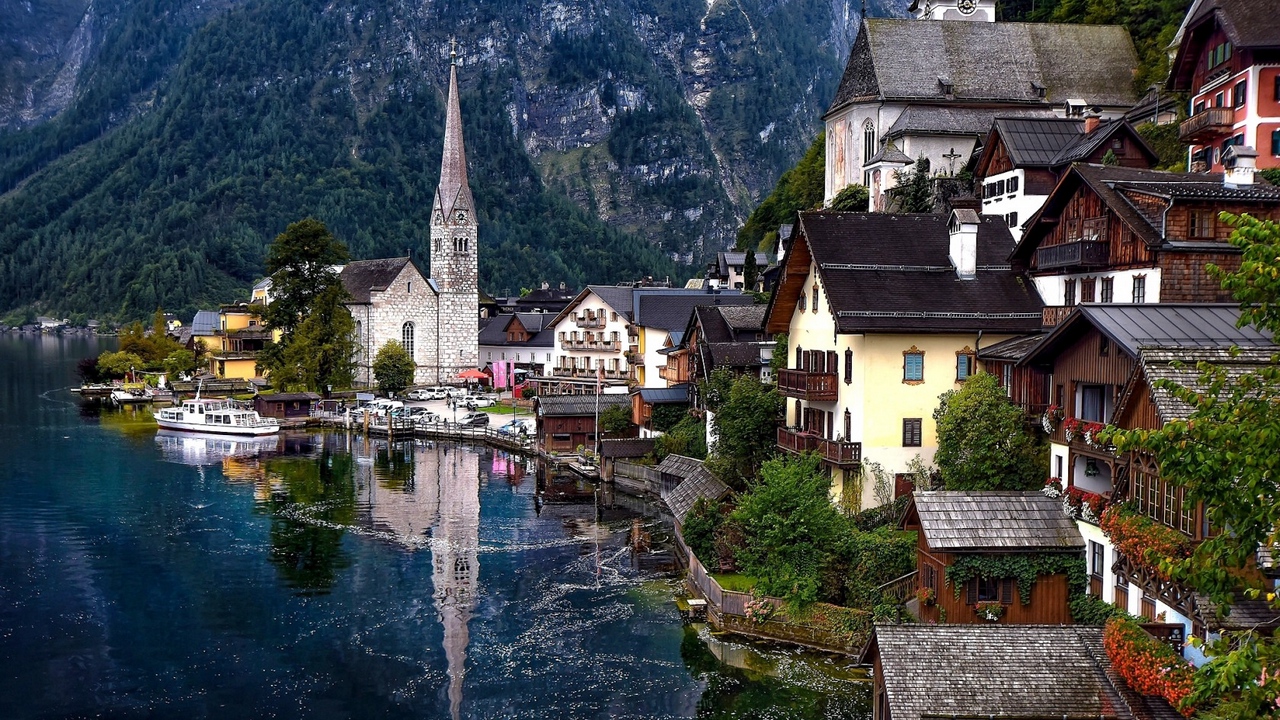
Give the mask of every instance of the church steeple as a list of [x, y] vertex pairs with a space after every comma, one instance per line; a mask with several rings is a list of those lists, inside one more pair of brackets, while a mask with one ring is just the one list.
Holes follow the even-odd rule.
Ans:
[[457, 74], [457, 57], [456, 42], [451, 40], [450, 65], [450, 76], [440, 180], [436, 193], [432, 216], [432, 224], [457, 225], [471, 223], [474, 206], [468, 180], [459, 101]]

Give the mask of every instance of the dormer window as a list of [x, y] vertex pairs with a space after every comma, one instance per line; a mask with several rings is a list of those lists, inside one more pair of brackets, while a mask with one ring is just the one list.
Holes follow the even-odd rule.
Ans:
[[949, 98], [954, 96], [954, 84], [948, 77], [938, 77], [938, 83], [942, 94]]
[[1047, 88], [1044, 86], [1036, 82], [1032, 82], [1031, 85], [1033, 91], [1037, 98], [1042, 99], [1046, 98], [1047, 94]]

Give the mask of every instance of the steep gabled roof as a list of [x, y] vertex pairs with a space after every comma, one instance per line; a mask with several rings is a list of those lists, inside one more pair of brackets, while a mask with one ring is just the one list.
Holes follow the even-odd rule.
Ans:
[[339, 274], [339, 278], [355, 304], [367, 304], [371, 302], [371, 293], [386, 290], [406, 266], [412, 264], [410, 257], [398, 257], [356, 261], [348, 263]]
[[1002, 116], [994, 120], [980, 159], [977, 172], [983, 176], [997, 145], [1003, 144], [1012, 165], [1021, 168], [1039, 167], [1056, 169], [1086, 159], [1114, 137], [1123, 136], [1153, 164], [1158, 158], [1141, 136], [1126, 120], [1104, 121], [1093, 132], [1085, 134], [1085, 120], [1052, 117], [1034, 118]]
[[887, 704], [894, 720], [920, 720], [924, 718], [1112, 718], [1116, 720], [1172, 720], [1181, 717], [1161, 699], [1142, 696], [1128, 689], [1112, 668], [1102, 642], [1102, 627], [1074, 626], [978, 624], [876, 624], [874, 636], [862, 658], [865, 664], [878, 655]]
[[[1003, 220], [983, 216], [978, 222], [976, 278], [960, 281], [949, 257], [950, 241], [947, 216], [926, 214], [846, 213], [819, 211], [800, 213], [796, 238], [783, 262], [788, 265], [782, 285], [802, 283], [809, 266], [808, 255], [817, 266], [824, 297], [836, 319], [837, 333], [897, 332], [1035, 332], [1041, 327], [1042, 302], [1033, 285], [1003, 263], [1011, 238]], [[793, 293], [778, 289], [769, 308], [769, 329], [776, 332], [789, 323], [794, 309]]]
[[635, 311], [633, 321], [637, 326], [662, 329], [670, 332], [683, 331], [694, 309], [701, 306], [735, 306], [750, 305], [754, 303], [754, 297], [745, 295], [736, 290], [723, 290], [713, 293], [680, 289], [680, 290], [638, 290], [634, 300]]
[[1212, 33], [1215, 24], [1220, 25], [1236, 49], [1280, 49], [1280, 17], [1274, 0], [1197, 0], [1189, 9], [1175, 39], [1178, 45], [1166, 86], [1170, 91], [1190, 91], [1192, 78], [1204, 44]]
[[[1092, 105], [1128, 107], [1136, 101], [1131, 77], [1139, 62], [1129, 34], [1123, 27], [1069, 24], [958, 22], [932, 22], [909, 19], [866, 18], [861, 25], [829, 114], [858, 99], [923, 100], [953, 104], [993, 102], [1034, 105], [1058, 104], [1069, 98], [1082, 98]], [[951, 95], [944, 94], [943, 84], [950, 85]]]
[[1074, 521], [1064, 514], [1060, 502], [1037, 491], [1019, 492], [993, 491], [986, 492], [916, 491], [912, 501], [921, 526], [920, 530], [931, 549], [952, 552], [981, 552], [1072, 551], [1084, 549], [1085, 543]]
[[[585, 395], [541, 396], [537, 398], [537, 413], [541, 416], [594, 416], [597, 406], [597, 395]], [[601, 412], [609, 408], [617, 406], [630, 408], [630, 396], [623, 394], [601, 394], [598, 406]]]
[[1197, 364], [1205, 361], [1224, 370], [1229, 378], [1235, 380], [1273, 364], [1273, 359], [1280, 351], [1280, 347], [1269, 346], [1233, 349], [1229, 348], [1173, 348], [1147, 347], [1139, 349], [1139, 371], [1123, 391], [1114, 414], [1117, 418], [1121, 417], [1134, 396], [1138, 383], [1146, 383], [1149, 395], [1162, 422], [1187, 419], [1192, 411], [1191, 407], [1179, 399], [1169, 390], [1159, 386], [1162, 380], [1170, 381], [1180, 386], [1197, 391], [1205, 390]]

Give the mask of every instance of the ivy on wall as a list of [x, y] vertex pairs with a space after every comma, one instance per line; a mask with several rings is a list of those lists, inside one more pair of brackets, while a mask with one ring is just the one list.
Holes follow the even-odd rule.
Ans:
[[1032, 589], [1039, 576], [1063, 574], [1067, 577], [1069, 600], [1084, 594], [1087, 584], [1085, 559], [1082, 555], [1058, 553], [1020, 553], [1005, 555], [960, 555], [946, 571], [947, 580], [954, 585], [955, 598], [959, 598], [964, 585], [974, 579], [1001, 579], [1012, 578], [1016, 581], [1021, 604], [1026, 605], [1030, 603]]

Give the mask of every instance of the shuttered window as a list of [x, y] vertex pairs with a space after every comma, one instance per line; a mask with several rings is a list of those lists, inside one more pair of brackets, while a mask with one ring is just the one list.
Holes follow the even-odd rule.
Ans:
[[838, 375], [838, 354], [834, 351], [828, 351], [826, 354], [826, 372], [834, 375]]
[[845, 362], [844, 369], [844, 382], [847, 384], [852, 384], [853, 353], [851, 349], [846, 349], [844, 361]]
[[920, 447], [922, 444], [922, 418], [904, 418], [903, 423], [903, 447]]
[[923, 353], [917, 352], [908, 352], [904, 354], [904, 382], [923, 382]]

